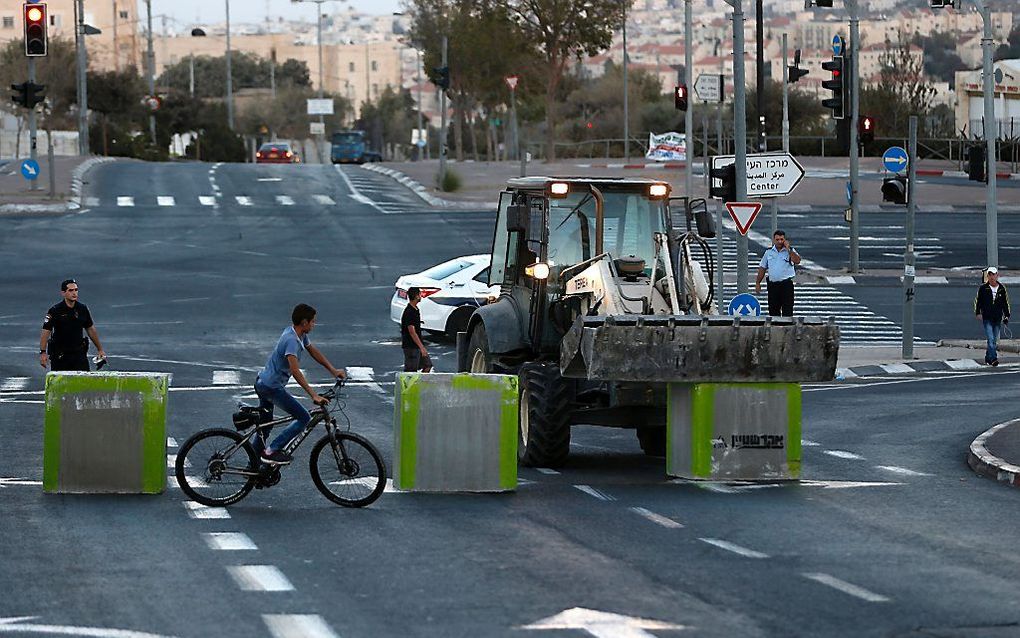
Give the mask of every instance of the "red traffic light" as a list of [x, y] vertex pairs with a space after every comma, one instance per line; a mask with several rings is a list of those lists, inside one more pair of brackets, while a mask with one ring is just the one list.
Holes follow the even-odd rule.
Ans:
[[24, 26], [24, 40], [26, 56], [34, 57], [47, 55], [47, 7], [45, 3], [28, 3], [23, 6]]
[[688, 107], [688, 88], [685, 84], [675, 85], [674, 96], [675, 110], [686, 111]]
[[586, 124], [586, 128], [589, 129], [593, 129], [593, 123], [590, 121], [589, 120]]

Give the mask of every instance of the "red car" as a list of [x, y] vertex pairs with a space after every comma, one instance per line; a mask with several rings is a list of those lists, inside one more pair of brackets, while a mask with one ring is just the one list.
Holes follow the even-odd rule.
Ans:
[[285, 143], [266, 143], [259, 148], [256, 154], [256, 163], [299, 163], [300, 159], [290, 149], [289, 144]]

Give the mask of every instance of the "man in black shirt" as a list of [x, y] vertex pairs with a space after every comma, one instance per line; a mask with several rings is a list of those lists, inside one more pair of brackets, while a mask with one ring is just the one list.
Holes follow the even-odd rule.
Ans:
[[86, 332], [96, 347], [100, 359], [105, 359], [106, 355], [101, 345], [89, 311], [86, 305], [78, 301], [79, 290], [78, 285], [72, 278], [61, 282], [61, 290], [64, 300], [48, 309], [43, 325], [40, 340], [40, 365], [45, 369], [48, 363], [52, 371], [90, 371], [87, 355], [88, 341], [82, 333]]
[[432, 364], [426, 349], [421, 340], [421, 321], [420, 312], [417, 307], [421, 297], [421, 293], [419, 287], [412, 287], [407, 290], [408, 303], [403, 312], [401, 320], [401, 343], [404, 354], [404, 372], [411, 372], [421, 371], [426, 373], [432, 371]]

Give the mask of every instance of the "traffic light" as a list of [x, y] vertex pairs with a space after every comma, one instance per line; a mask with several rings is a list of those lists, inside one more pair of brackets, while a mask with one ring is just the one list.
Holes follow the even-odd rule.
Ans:
[[972, 181], [986, 182], [985, 163], [986, 149], [984, 145], [980, 144], [972, 144], [967, 150], [968, 172], [968, 179]]
[[27, 82], [19, 84], [11, 84], [11, 89], [15, 92], [10, 96], [13, 102], [23, 107], [27, 107]]
[[799, 66], [801, 59], [801, 49], [797, 48], [795, 51], [793, 65], [788, 66], [788, 83], [795, 83], [799, 81], [799, 79], [805, 76], [809, 73], [809, 69], [801, 69]]
[[815, 0], [815, 6], [825, 8], [833, 8], [833, 0]]
[[685, 84], [675, 85], [674, 95], [675, 101], [675, 109], [681, 111], [686, 111], [688, 108], [688, 89]]
[[883, 200], [897, 204], [904, 205], [908, 204], [908, 181], [906, 177], [902, 176], [896, 176], [885, 178], [881, 189]]
[[[730, 164], [717, 168], [710, 168], [709, 174], [713, 181], [710, 187], [710, 197], [719, 199], [725, 202], [733, 202], [737, 200], [736, 185], [736, 175], [735, 164]], [[717, 186], [714, 181], [719, 179], [721, 183]]]
[[948, 6], [955, 7], [955, 0], [929, 0], [930, 4], [930, 8], [937, 9], [944, 8]]
[[47, 56], [47, 8], [45, 3], [28, 3], [23, 5], [25, 55], [31, 57]]
[[870, 116], [861, 116], [858, 123], [858, 139], [860, 144], [865, 144], [873, 141], [875, 137], [875, 120]]
[[450, 72], [448, 66], [434, 67], [432, 81], [436, 86], [445, 91], [449, 89], [450, 85]]
[[822, 87], [832, 93], [832, 97], [822, 100], [823, 106], [832, 110], [833, 119], [845, 119], [847, 95], [847, 83], [845, 59], [843, 55], [834, 55], [831, 61], [822, 63], [823, 70], [832, 72], [831, 79], [822, 81]]
[[19, 84], [11, 84], [11, 89], [15, 92], [10, 96], [13, 102], [25, 108], [33, 108], [44, 100], [45, 96], [43, 92], [46, 86], [27, 82]]

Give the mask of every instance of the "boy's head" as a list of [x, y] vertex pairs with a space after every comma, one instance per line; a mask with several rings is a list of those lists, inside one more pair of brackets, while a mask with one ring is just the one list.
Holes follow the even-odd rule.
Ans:
[[292, 314], [292, 322], [295, 327], [300, 328], [307, 332], [314, 327], [316, 315], [316, 310], [309, 305], [302, 303], [294, 307]]

